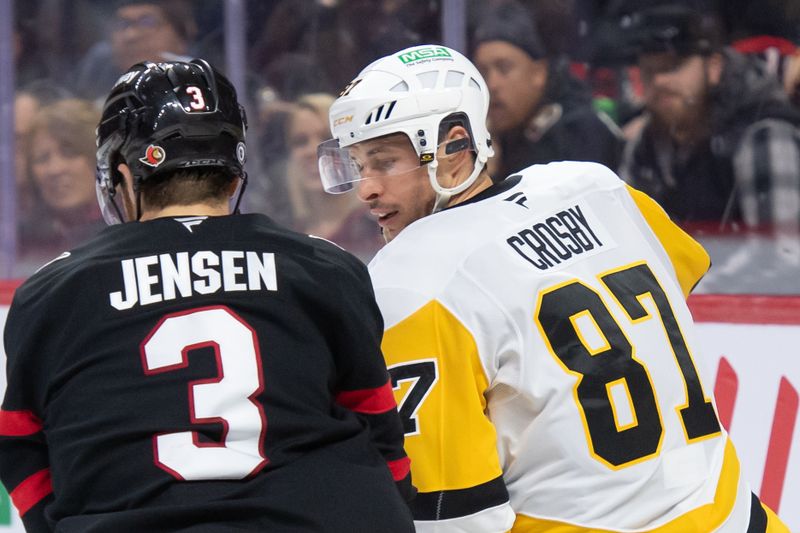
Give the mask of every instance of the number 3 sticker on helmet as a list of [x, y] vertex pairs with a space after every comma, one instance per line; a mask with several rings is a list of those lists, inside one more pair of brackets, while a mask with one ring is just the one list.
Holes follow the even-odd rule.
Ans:
[[194, 349], [209, 347], [214, 349], [219, 373], [217, 377], [190, 382], [188, 386], [190, 418], [193, 423], [221, 422], [224, 428], [221, 442], [200, 442], [197, 432], [191, 431], [160, 434], [153, 437], [156, 464], [177, 478], [185, 480], [241, 479], [260, 470], [269, 461], [262, 453], [266, 422], [262, 406], [253, 399], [263, 390], [261, 360], [255, 331], [234, 312], [223, 306], [181, 312], [166, 316], [155, 327], [141, 345], [141, 353], [145, 374], [151, 375], [178, 370], [188, 366], [188, 353]]
[[193, 110], [198, 111], [206, 111], [206, 104], [205, 99], [202, 92], [200, 88], [196, 86], [188, 86], [186, 89], [187, 94], [192, 97], [192, 101], [189, 103], [189, 107]]

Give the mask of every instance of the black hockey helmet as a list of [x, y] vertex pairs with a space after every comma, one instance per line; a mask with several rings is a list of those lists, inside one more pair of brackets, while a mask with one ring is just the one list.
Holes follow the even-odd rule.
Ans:
[[204, 60], [195, 59], [190, 62], [141, 63], [133, 66], [119, 78], [106, 100], [96, 135], [97, 147], [97, 179], [98, 197], [106, 223], [113, 224], [123, 221], [122, 213], [114, 200], [116, 189], [122, 178], [116, 168], [121, 163], [127, 164], [133, 175], [136, 195], [142, 183], [176, 170], [189, 168], [216, 167], [246, 182], [244, 166], [246, 156], [245, 135], [247, 124], [245, 112], [238, 102], [235, 87]]

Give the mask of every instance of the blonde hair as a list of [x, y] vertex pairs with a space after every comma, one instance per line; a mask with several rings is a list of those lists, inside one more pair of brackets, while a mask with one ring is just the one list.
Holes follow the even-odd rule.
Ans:
[[[309, 197], [310, 192], [302, 188], [302, 171], [293, 162], [290, 155], [286, 173], [287, 183], [287, 189], [295, 225], [308, 225], [316, 213], [313, 212]], [[329, 110], [336, 98], [326, 93], [311, 93], [303, 96], [295, 101], [289, 115], [286, 132], [288, 145], [292, 121], [296, 119], [301, 111], [310, 111], [319, 118], [327, 125]], [[351, 193], [339, 195], [333, 195], [323, 192], [319, 193], [324, 196], [324, 201], [332, 204], [336, 203], [340, 204], [342, 212], [348, 212], [359, 204], [355, 195]]]
[[95, 136], [95, 130], [100, 119], [100, 112], [91, 102], [75, 98], [70, 98], [57, 101], [41, 108], [37, 113], [33, 121], [29, 134], [31, 138], [39, 132], [44, 131], [57, 142], [58, 146], [66, 152], [85, 157], [94, 162], [96, 149]]

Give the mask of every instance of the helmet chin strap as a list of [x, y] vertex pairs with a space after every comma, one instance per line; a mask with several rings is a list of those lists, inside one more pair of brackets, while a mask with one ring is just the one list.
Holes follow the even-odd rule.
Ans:
[[240, 182], [237, 188], [235, 204], [232, 210], [232, 214], [240, 214], [240, 206], [241, 200], [248, 183], [248, 176], [247, 172], [243, 172], [242, 176], [239, 177]]
[[469, 177], [463, 182], [454, 187], [448, 188], [442, 187], [439, 183], [437, 178], [438, 160], [436, 158], [429, 164], [427, 169], [430, 183], [436, 195], [435, 202], [431, 214], [436, 213], [447, 207], [451, 197], [464, 191], [470, 187], [477, 179], [484, 167], [488, 158], [482, 154], [478, 154], [475, 161], [473, 169]]

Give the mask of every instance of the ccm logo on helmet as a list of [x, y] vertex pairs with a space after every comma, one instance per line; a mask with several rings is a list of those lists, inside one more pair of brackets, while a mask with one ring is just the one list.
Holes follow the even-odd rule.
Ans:
[[157, 167], [165, 161], [166, 155], [164, 150], [162, 147], [154, 145], [150, 145], [146, 150], [145, 156], [139, 159], [139, 161], [151, 167]]
[[194, 159], [181, 162], [176, 166], [179, 168], [184, 168], [204, 166], [224, 166], [226, 162], [226, 159], [216, 158], [204, 158], [202, 159]]
[[333, 123], [334, 127], [336, 127], [346, 123], [352, 122], [353, 118], [353, 115], [346, 115], [335, 119]]

